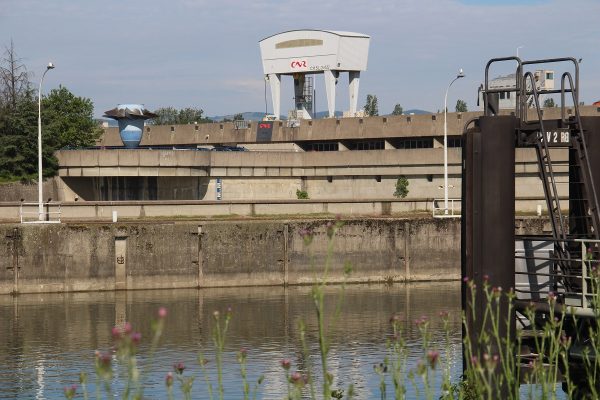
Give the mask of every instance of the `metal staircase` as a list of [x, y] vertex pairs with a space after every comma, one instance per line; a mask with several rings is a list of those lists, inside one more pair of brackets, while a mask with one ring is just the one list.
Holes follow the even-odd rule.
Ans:
[[[500, 111], [494, 106], [498, 104], [497, 98], [501, 92], [514, 92], [517, 100], [514, 114], [519, 120], [516, 136], [517, 146], [535, 148], [552, 231], [554, 272], [557, 276], [556, 284], [563, 287], [566, 297], [580, 293], [582, 288], [581, 245], [576, 240], [600, 240], [600, 210], [586, 143], [586, 134], [580, 115], [578, 98], [579, 66], [578, 61], [573, 58], [562, 58], [528, 61], [523, 61], [517, 57], [507, 57], [490, 60], [486, 66], [484, 94], [485, 116], [498, 115]], [[563, 62], [572, 63], [575, 71], [575, 84], [571, 73], [565, 72], [562, 76], [560, 89], [549, 89], [539, 88], [533, 73], [524, 71], [525, 67], [541, 64], [558, 63]], [[551, 157], [551, 150], [557, 147], [569, 148], [569, 210], [566, 214], [560, 204], [556, 169]], [[500, 61], [517, 61], [514, 88], [490, 89], [488, 84], [489, 68], [491, 64]], [[550, 94], [561, 94], [561, 120], [544, 120], [539, 97]], [[565, 93], [570, 93], [574, 115], [565, 118]], [[590, 245], [591, 257], [596, 260], [600, 259], [600, 249], [597, 241]], [[530, 113], [535, 116], [532, 120], [528, 119]]]
[[[589, 157], [579, 110], [578, 97], [578, 88], [574, 86], [571, 74], [567, 71], [562, 75], [561, 86], [561, 119], [556, 129], [552, 131], [547, 130], [540, 105], [540, 94], [553, 91], [539, 91], [535, 85], [535, 79], [531, 71], [523, 74], [525, 90], [522, 98], [533, 98], [537, 120], [532, 123], [522, 119], [522, 132], [529, 136], [534, 142], [552, 229], [557, 267], [562, 273], [563, 278], [561, 282], [566, 290], [565, 296], [581, 292], [581, 263], [574, 260], [581, 257], [579, 246], [573, 243], [573, 239], [600, 239], [599, 233], [600, 221], [597, 195], [589, 161]], [[561, 208], [556, 178], [550, 153], [551, 144], [570, 148], [569, 177], [569, 215], [565, 214]], [[567, 92], [571, 93], [575, 115], [565, 120], [565, 96]], [[591, 250], [594, 258], [598, 259], [599, 251], [596, 243]], [[522, 115], [527, 116], [527, 109], [522, 109]], [[577, 72], [577, 61], [572, 60], [575, 64]], [[569, 87], [564, 86], [568, 79]], [[560, 135], [557, 141], [556, 135]]]

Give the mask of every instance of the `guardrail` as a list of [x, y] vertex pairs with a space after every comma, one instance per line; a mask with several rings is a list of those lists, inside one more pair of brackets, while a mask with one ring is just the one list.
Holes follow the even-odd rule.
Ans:
[[432, 216], [435, 218], [461, 218], [461, 213], [462, 199], [448, 199], [448, 209], [445, 208], [445, 199], [433, 199], [432, 204]]
[[47, 202], [42, 204], [42, 211], [39, 210], [39, 203], [25, 202], [21, 202], [19, 210], [20, 221], [22, 224], [43, 223], [61, 223], [61, 203], [55, 202]]
[[[515, 291], [518, 300], [528, 301], [532, 304], [538, 304], [543, 308], [547, 307], [549, 296], [557, 297], [557, 303], [566, 307], [572, 307], [576, 315], [593, 316], [594, 312], [592, 305], [600, 295], [600, 276], [598, 270], [600, 266], [599, 254], [600, 240], [586, 239], [573, 239], [565, 241], [556, 241], [551, 238], [519, 238], [515, 247]], [[569, 249], [570, 258], [566, 261], [555, 256], [555, 246], [562, 246]]]

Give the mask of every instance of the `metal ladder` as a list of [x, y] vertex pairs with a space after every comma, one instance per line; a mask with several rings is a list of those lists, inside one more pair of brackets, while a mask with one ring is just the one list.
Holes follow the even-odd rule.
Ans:
[[[570, 73], [566, 72], [562, 75], [561, 86], [561, 121], [568, 129], [570, 137], [570, 144], [576, 155], [573, 165], [569, 165], [570, 174], [569, 195], [570, 203], [576, 210], [570, 210], [571, 216], [571, 225], [567, 230], [567, 217], [562, 211], [554, 172], [541, 109], [539, 102], [539, 92], [535, 86], [535, 78], [530, 71], [523, 75], [523, 82], [531, 81], [530, 89], [524, 95], [532, 95], [538, 120], [528, 130], [534, 130], [538, 129], [541, 134], [535, 145], [539, 168], [551, 223], [555, 249], [556, 264], [566, 277], [562, 282], [568, 292], [581, 292], [581, 280], [570, 278], [581, 274], [580, 265], [574, 261], [577, 257], [572, 257], [572, 252], [580, 249], [571, 249], [567, 243], [568, 239], [599, 239], [599, 232], [600, 220], [597, 194], [595, 188], [579, 110], [577, 91]], [[570, 87], [568, 90], [572, 95], [575, 113], [573, 117], [566, 119], [564, 115], [565, 103], [565, 82], [568, 78]], [[598, 248], [596, 244], [593, 252], [596, 259], [599, 254]]]

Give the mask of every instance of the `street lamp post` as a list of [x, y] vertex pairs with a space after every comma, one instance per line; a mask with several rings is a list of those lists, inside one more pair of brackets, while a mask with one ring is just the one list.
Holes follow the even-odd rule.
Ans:
[[42, 86], [43, 80], [47, 72], [55, 67], [52, 62], [49, 62], [44, 73], [43, 74], [40, 81], [38, 96], [38, 208], [38, 221], [44, 221], [45, 214], [43, 208], [43, 192], [42, 185], [43, 187], [42, 168], [42, 140], [41, 117], [41, 104]]
[[458, 79], [465, 77], [462, 69], [460, 69], [456, 77], [449, 84], [445, 94], [444, 107], [444, 214], [447, 215], [448, 213], [448, 155], [447, 132], [447, 102], [448, 92], [453, 83]]

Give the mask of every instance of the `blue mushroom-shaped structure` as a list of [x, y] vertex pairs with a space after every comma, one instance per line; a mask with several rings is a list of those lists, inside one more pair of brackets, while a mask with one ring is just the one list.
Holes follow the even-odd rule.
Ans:
[[116, 108], [109, 110], [104, 113], [104, 117], [118, 120], [120, 136], [126, 148], [137, 148], [141, 142], [145, 120], [156, 117], [157, 115], [144, 108], [144, 106], [139, 104], [119, 104]]

